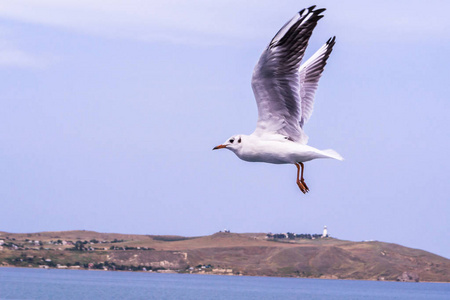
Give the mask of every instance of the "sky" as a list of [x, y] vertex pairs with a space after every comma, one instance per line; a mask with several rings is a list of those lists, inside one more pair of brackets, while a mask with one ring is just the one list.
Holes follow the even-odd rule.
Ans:
[[[321, 233], [325, 224], [332, 236], [351, 241], [378, 240], [426, 250], [450, 259], [450, 180], [450, 117], [449, 85], [450, 22], [448, 1], [385, 1], [182, 1], [16, 0], [0, 2], [0, 194], [1, 206], [0, 231], [23, 232], [74, 230], [145, 234], [207, 235], [225, 229], [235, 232], [268, 232]], [[253, 68], [263, 50], [281, 26], [298, 11], [313, 4], [327, 8], [312, 36], [305, 58], [309, 57], [332, 36], [336, 36], [336, 44], [320, 81], [313, 115], [304, 128], [309, 137], [309, 145], [322, 149], [333, 148], [346, 159], [342, 162], [331, 160], [317, 160], [305, 163], [305, 178], [311, 192], [305, 195], [296, 187], [296, 166], [243, 162], [228, 150], [211, 151], [234, 134], [250, 134], [255, 128], [257, 113], [250, 83]]]

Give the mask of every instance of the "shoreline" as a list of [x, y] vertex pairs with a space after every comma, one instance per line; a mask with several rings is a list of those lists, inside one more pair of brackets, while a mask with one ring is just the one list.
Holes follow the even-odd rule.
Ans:
[[185, 274], [268, 277], [346, 280], [420, 282], [450, 282], [450, 260], [422, 250], [410, 248], [395, 244], [376, 241], [364, 242], [354, 242], [332, 238], [311, 239], [302, 237], [309, 234], [290, 234], [289, 239], [273, 240], [265, 233], [242, 233], [218, 232], [211, 235], [192, 238], [177, 236], [129, 235], [99, 233], [91, 231], [65, 231], [61, 232], [46, 232], [31, 234], [21, 234], [1, 233], [0, 241], [3, 245], [0, 249], [0, 265], [10, 267], [126, 271], [152, 273], [174, 273]]
[[119, 270], [104, 270], [96, 269], [74, 268], [75, 269], [67, 268], [55, 268], [51, 267], [45, 268], [34, 267], [12, 266], [8, 266], [0, 265], [0, 268], [10, 268], [31, 269], [54, 270], [86, 271], [107, 272], [123, 272], [134, 273], [157, 274], [166, 274], [189, 275], [197, 275], [201, 276], [205, 275], [218, 276], [248, 277], [275, 278], [309, 279], [325, 280], [342, 281], [359, 281], [382, 282], [387, 282], [410, 283], [429, 283], [446, 284], [450, 284], [450, 282], [430, 281], [409, 281], [387, 280], [363, 279], [339, 278], [330, 278], [308, 277], [277, 276], [260, 275], [226, 274], [200, 273], [178, 272], [174, 270], [171, 272], [147, 271], [141, 271]]

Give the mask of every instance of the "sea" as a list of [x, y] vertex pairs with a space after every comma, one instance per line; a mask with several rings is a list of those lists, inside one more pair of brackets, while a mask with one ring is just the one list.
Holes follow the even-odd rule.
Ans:
[[176, 274], [133, 272], [46, 269], [16, 268], [0, 267], [0, 299], [365, 299], [450, 299], [450, 283], [423, 283], [339, 280], [265, 277]]

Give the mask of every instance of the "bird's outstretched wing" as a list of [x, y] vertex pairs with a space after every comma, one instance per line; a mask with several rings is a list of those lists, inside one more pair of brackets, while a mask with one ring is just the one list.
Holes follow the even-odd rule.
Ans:
[[326, 62], [332, 51], [332, 49], [335, 43], [335, 37], [328, 40], [316, 53], [303, 64], [300, 67], [300, 88], [301, 110], [301, 118], [299, 123], [301, 128], [303, 128], [303, 126], [309, 119], [312, 113], [313, 109], [314, 99], [315, 93], [317, 89], [319, 80], [326, 64]]
[[[281, 134], [294, 141], [306, 144], [307, 138], [300, 125], [303, 114], [300, 94], [301, 82], [299, 69], [309, 39], [318, 21], [323, 17], [322, 12], [326, 9], [315, 9], [315, 5], [302, 10], [283, 26], [271, 41], [267, 48], [263, 52], [253, 72], [252, 85], [258, 108], [258, 116], [257, 127], [254, 134], [259, 135], [272, 134]], [[310, 81], [306, 80], [304, 85], [308, 85]], [[309, 68], [305, 68], [306, 76]]]

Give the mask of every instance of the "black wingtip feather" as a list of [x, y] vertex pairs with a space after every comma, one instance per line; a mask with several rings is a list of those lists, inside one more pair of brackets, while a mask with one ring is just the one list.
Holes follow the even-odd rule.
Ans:
[[326, 44], [329, 45], [334, 45], [335, 44], [336, 36], [334, 36], [328, 40]]
[[336, 36], [332, 36], [334, 37], [329, 38], [326, 43], [327, 45], [332, 44], [336, 43], [335, 42]]
[[312, 12], [316, 13], [314, 14], [319, 14], [327, 10], [324, 8], [322, 8], [314, 10], [316, 7], [316, 5], [312, 5], [314, 6], [311, 6], [307, 8], [305, 8], [298, 12], [300, 15], [301, 17], [305, 10], [305, 9], [308, 10], [309, 13]]
[[[300, 11], [296, 21], [286, 30], [286, 27], [293, 19], [284, 25], [273, 38], [268, 47], [270, 49], [277, 47], [284, 48], [284, 58], [280, 58], [280, 64], [284, 67], [286, 72], [290, 72], [296, 68], [303, 58], [303, 54], [302, 49], [306, 48], [309, 39], [318, 21], [325, 16], [320, 14], [327, 9], [321, 8], [315, 10], [315, 5], [308, 8], [305, 8]], [[328, 44], [335, 42], [331, 37], [327, 42], [329, 48], [331, 49], [333, 45]], [[283, 29], [284, 31], [281, 37], [275, 39]]]
[[317, 12], [315, 13], [319, 14], [323, 12], [327, 10], [324, 8], [320, 9], [318, 9], [313, 12]]

